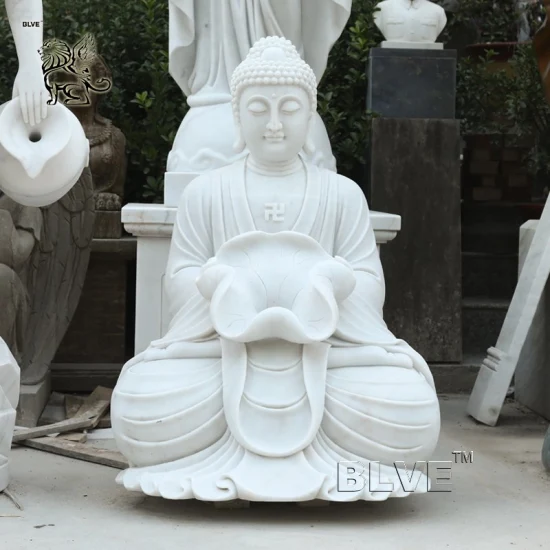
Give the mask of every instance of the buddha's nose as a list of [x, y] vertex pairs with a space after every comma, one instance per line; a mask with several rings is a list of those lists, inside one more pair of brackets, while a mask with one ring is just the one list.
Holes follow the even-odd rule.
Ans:
[[274, 133], [282, 130], [282, 124], [278, 118], [277, 116], [273, 116], [267, 125], [267, 130]]

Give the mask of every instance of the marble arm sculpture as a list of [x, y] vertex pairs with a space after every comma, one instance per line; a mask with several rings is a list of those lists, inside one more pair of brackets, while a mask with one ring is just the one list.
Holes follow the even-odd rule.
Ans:
[[[47, 104], [48, 94], [45, 86], [42, 68], [42, 63], [39, 51], [42, 46], [43, 38], [43, 30], [42, 25], [43, 15], [42, 0], [5, 0], [6, 9], [16, 48], [19, 64], [19, 69], [13, 86], [13, 97], [19, 97], [24, 122], [33, 126], [47, 117]], [[34, 26], [24, 26], [24, 23], [30, 23]]]

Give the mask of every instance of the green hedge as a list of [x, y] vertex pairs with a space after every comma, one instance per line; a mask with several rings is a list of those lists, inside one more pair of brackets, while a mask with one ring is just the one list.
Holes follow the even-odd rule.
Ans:
[[[185, 98], [168, 73], [168, 0], [72, 0], [43, 0], [44, 10], [45, 37], [54, 37], [73, 43], [86, 32], [92, 32], [96, 36], [100, 51], [112, 70], [114, 84], [112, 92], [105, 96], [101, 112], [122, 129], [128, 140], [129, 167], [126, 188], [126, 201], [162, 201], [162, 185], [167, 156], [176, 132], [187, 109]], [[341, 172], [356, 178], [362, 177], [369, 117], [365, 110], [366, 92], [366, 64], [370, 47], [382, 40], [372, 21], [372, 12], [376, 3], [372, 0], [354, 0], [353, 13], [344, 35], [332, 52], [330, 63], [320, 89], [319, 110], [326, 122]], [[11, 97], [11, 90], [17, 67], [16, 55], [5, 12], [0, 21], [0, 36], [5, 37], [0, 46], [0, 97], [5, 101]]]
[[[125, 132], [128, 143], [129, 166], [125, 197], [127, 201], [161, 201], [163, 180], [167, 156], [180, 123], [187, 110], [184, 96], [168, 73], [168, 0], [72, 0], [44, 0], [45, 37], [55, 37], [74, 44], [86, 31], [96, 35], [100, 51], [112, 70], [114, 87], [105, 97], [100, 110]], [[371, 114], [366, 111], [366, 72], [369, 50], [383, 39], [373, 22], [372, 14], [379, 0], [354, 0], [351, 18], [343, 35], [332, 51], [328, 68], [319, 90], [319, 111], [326, 123], [340, 171], [358, 181], [363, 179]], [[17, 59], [6, 16], [4, 12], [0, 21], [0, 36], [5, 37], [0, 46], [0, 98], [8, 101], [17, 68]], [[485, 115], [476, 105], [481, 95], [485, 98], [490, 89], [476, 86], [477, 75], [466, 71], [459, 83], [459, 116], [466, 116], [465, 128], [472, 129], [477, 119]], [[493, 0], [468, 0], [478, 11], [468, 8], [468, 12], [457, 13], [453, 22], [452, 16], [441, 40], [455, 42], [448, 34], [463, 35], [466, 22], [473, 20], [479, 25], [479, 5], [487, 5], [487, 16], [492, 18]], [[493, 92], [504, 99], [505, 90], [495, 87]], [[509, 26], [509, 17], [500, 26]]]

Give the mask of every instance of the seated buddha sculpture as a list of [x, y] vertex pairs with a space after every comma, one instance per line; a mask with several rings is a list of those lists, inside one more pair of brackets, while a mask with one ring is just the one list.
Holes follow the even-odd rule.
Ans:
[[[286, 38], [266, 37], [257, 42], [233, 74], [231, 84], [233, 107], [239, 134], [237, 149], [249, 149], [248, 157], [198, 177], [187, 186], [179, 203], [165, 279], [165, 293], [173, 318], [166, 335], [124, 366], [113, 394], [111, 414], [116, 443], [131, 465], [116, 480], [128, 489], [170, 499], [231, 500], [299, 502], [317, 499], [331, 501], [382, 500], [392, 496], [406, 496], [395, 463], [427, 461], [436, 445], [440, 427], [439, 406], [430, 369], [420, 355], [390, 332], [383, 321], [384, 279], [367, 202], [359, 186], [343, 176], [305, 162], [302, 153], [317, 106], [317, 82], [313, 72]], [[378, 478], [389, 490], [378, 490], [369, 482], [355, 490], [342, 490], [337, 480], [339, 463], [379, 464]], [[426, 491], [427, 484], [419, 483], [417, 492]]]

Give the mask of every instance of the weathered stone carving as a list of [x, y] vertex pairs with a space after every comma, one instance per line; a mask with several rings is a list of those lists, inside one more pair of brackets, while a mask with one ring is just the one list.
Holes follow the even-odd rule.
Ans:
[[27, 276], [30, 265], [28, 261], [40, 238], [42, 227], [42, 214], [40, 208], [20, 205], [7, 196], [3, 194], [0, 198], [0, 302], [2, 306], [2, 315], [0, 315], [0, 338], [6, 342], [18, 363], [21, 363], [26, 328], [30, 311], [30, 300], [27, 287]]
[[40, 383], [46, 376], [51, 362], [74, 314], [80, 298], [88, 266], [95, 217], [93, 184], [90, 169], [86, 168], [75, 186], [60, 200], [49, 206], [42, 207], [43, 225], [40, 241], [34, 249], [28, 266], [27, 285], [30, 297], [30, 311], [24, 339], [22, 358], [20, 365], [22, 384], [30, 385]]
[[[99, 113], [99, 108], [103, 95], [110, 90], [104, 83], [112, 83], [112, 74], [103, 57], [98, 53], [96, 41], [92, 35], [87, 34], [71, 49], [78, 49], [79, 64], [73, 73], [62, 66], [54, 72], [50, 71], [49, 78], [56, 90], [61, 90], [60, 99], [78, 118], [90, 143], [90, 165], [96, 197], [95, 206], [97, 212], [95, 236], [101, 238], [119, 238], [122, 234], [120, 214], [127, 168], [126, 139], [121, 130], [113, 125], [112, 121]], [[52, 64], [48, 60], [59, 51], [71, 51], [70, 47], [62, 40], [52, 40], [43, 47], [44, 66]], [[84, 65], [87, 72], [82, 73]], [[67, 53], [65, 57], [72, 58]], [[69, 59], [65, 65], [70, 64]]]

